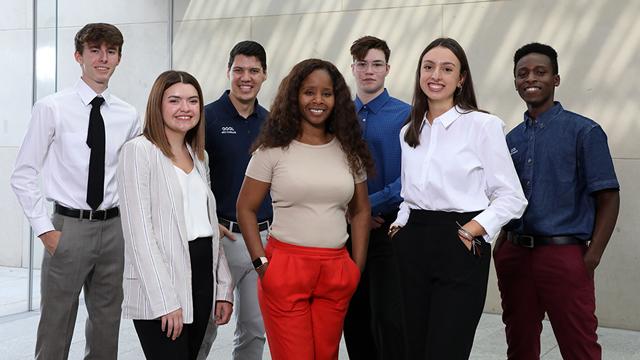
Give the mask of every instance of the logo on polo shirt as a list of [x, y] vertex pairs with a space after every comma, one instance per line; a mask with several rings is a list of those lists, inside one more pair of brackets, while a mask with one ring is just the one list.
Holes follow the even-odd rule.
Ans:
[[518, 154], [518, 149], [515, 147], [513, 147], [510, 151], [510, 155], [512, 156], [516, 154], [517, 152]]
[[234, 128], [230, 126], [225, 126], [221, 128], [221, 134], [236, 134], [236, 132]]

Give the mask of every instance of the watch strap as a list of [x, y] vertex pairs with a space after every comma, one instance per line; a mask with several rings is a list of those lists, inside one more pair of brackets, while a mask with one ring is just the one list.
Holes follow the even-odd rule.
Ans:
[[259, 257], [253, 260], [252, 263], [254, 267], [254, 269], [258, 269], [259, 268], [265, 264], [268, 263], [268, 259], [267, 258], [263, 256], [264, 257]]

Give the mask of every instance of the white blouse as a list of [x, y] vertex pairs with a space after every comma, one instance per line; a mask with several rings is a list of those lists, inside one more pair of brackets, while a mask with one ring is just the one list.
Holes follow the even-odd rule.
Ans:
[[452, 212], [483, 211], [474, 218], [487, 232], [486, 240], [490, 242], [507, 222], [522, 215], [527, 203], [506, 144], [503, 121], [496, 116], [476, 111], [466, 112], [456, 106], [429, 123], [424, 117], [420, 139], [420, 144], [414, 148], [408, 145], [404, 139], [408, 124], [401, 129], [400, 136], [402, 155], [401, 178], [402, 186], [401, 195], [404, 199], [394, 225], [404, 226], [408, 221], [410, 209], [419, 209]]
[[191, 241], [201, 237], [213, 236], [213, 229], [209, 219], [207, 203], [207, 192], [206, 185], [197, 171], [195, 166], [188, 174], [178, 167], [174, 165], [175, 170], [180, 184], [183, 196], [183, 202], [184, 216], [186, 224], [187, 239]]

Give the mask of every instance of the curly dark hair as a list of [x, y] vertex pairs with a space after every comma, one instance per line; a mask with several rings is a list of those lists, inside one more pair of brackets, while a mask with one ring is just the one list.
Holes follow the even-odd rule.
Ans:
[[351, 92], [339, 70], [330, 62], [319, 59], [307, 59], [296, 64], [280, 84], [269, 114], [251, 151], [262, 148], [286, 147], [301, 134], [302, 128], [301, 124], [302, 118], [298, 103], [299, 91], [304, 80], [315, 70], [325, 70], [330, 76], [332, 80], [335, 100], [334, 106], [326, 123], [327, 132], [335, 135], [347, 157], [351, 172], [355, 174], [364, 169], [372, 176], [374, 169], [374, 164], [366, 143], [362, 136], [361, 127], [357, 118], [354, 104], [351, 98]]

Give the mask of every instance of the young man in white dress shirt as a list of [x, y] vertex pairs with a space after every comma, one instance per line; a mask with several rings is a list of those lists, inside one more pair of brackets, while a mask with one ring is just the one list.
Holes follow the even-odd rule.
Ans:
[[[35, 355], [36, 359], [67, 359], [77, 313], [80, 291], [84, 288], [84, 298], [88, 313], [85, 329], [86, 344], [85, 359], [116, 359], [121, 308], [123, 297], [122, 282], [124, 249], [115, 174], [120, 148], [128, 140], [139, 134], [138, 114], [133, 107], [111, 94], [108, 89], [109, 80], [120, 62], [123, 40], [121, 32], [113, 25], [101, 23], [85, 25], [75, 36], [75, 59], [81, 67], [82, 75], [74, 86], [41, 99], [34, 105], [30, 124], [19, 152], [10, 182], [35, 233], [41, 240], [46, 250], [43, 258], [41, 281], [41, 315], [38, 328]], [[54, 201], [54, 215], [49, 217], [45, 200]], [[43, 184], [43, 190], [39, 185], [39, 179]]]

